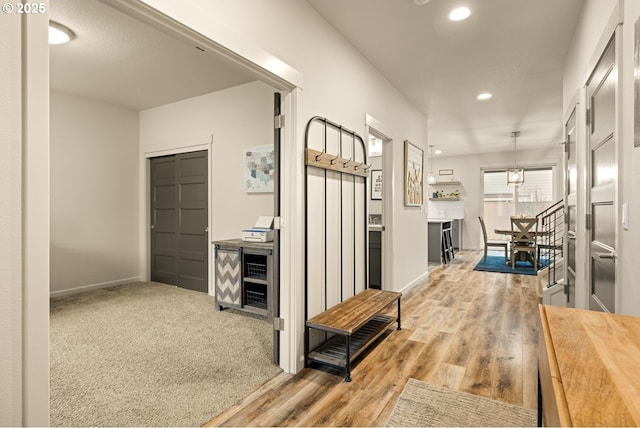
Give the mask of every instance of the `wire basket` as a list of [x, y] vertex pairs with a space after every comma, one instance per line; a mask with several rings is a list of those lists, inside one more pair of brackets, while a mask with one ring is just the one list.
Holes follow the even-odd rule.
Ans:
[[256, 278], [266, 278], [267, 268], [266, 264], [256, 263], [247, 262], [246, 267], [247, 271], [246, 276]]
[[257, 291], [251, 290], [245, 290], [245, 294], [246, 304], [249, 305], [266, 308], [267, 302], [267, 297], [266, 292]]

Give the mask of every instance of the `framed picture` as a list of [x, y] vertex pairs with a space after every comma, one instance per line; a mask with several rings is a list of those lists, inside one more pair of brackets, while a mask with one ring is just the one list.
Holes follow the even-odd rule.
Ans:
[[274, 149], [273, 145], [263, 145], [244, 149], [244, 189], [246, 193], [268, 193], [274, 191]]
[[404, 185], [405, 201], [405, 206], [421, 206], [423, 203], [423, 165], [424, 157], [423, 150], [412, 144], [409, 140], [405, 140], [405, 181]]
[[453, 175], [453, 169], [442, 169], [444, 170], [439, 170], [439, 175], [442, 176]]
[[382, 170], [371, 170], [371, 200], [382, 200]]

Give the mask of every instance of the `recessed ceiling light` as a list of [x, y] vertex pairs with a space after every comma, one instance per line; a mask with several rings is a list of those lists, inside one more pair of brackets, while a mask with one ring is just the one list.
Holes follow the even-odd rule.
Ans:
[[443, 152], [442, 150], [435, 150], [434, 153], [439, 155], [440, 154], [444, 153]]
[[49, 44], [54, 45], [63, 44], [68, 42], [74, 38], [75, 34], [67, 27], [53, 21], [49, 21], [48, 42]]
[[452, 10], [449, 15], [449, 19], [453, 21], [459, 21], [463, 20], [467, 18], [471, 15], [471, 10], [467, 7], [459, 7], [457, 8]]
[[421, 6], [426, 4], [430, 2], [430, 0], [413, 0], [414, 4]]
[[491, 98], [492, 98], [493, 95], [490, 93], [482, 93], [477, 96], [478, 101], [479, 100], [487, 100]]

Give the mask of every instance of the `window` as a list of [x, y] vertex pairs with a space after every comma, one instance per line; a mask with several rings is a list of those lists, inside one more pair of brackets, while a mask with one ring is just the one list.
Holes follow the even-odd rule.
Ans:
[[498, 235], [494, 233], [494, 229], [510, 229], [510, 216], [517, 215], [534, 216], [550, 206], [553, 202], [553, 169], [549, 168], [537, 168], [525, 169], [525, 179], [523, 184], [519, 186], [507, 186], [506, 169], [502, 170], [484, 171], [484, 198], [483, 215], [489, 239], [505, 239], [505, 235]]

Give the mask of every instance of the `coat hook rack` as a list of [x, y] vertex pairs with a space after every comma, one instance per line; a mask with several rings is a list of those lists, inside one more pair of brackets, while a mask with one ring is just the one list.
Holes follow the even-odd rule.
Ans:
[[[368, 177], [371, 165], [366, 163], [366, 151], [363, 155], [365, 160], [361, 161], [354, 160], [356, 141], [359, 145], [364, 146], [364, 142], [360, 136], [354, 132], [325, 118], [319, 116], [315, 116], [310, 120], [305, 133], [305, 139], [308, 140], [309, 134], [309, 127], [311, 123], [319, 123], [324, 125], [323, 146], [322, 150], [320, 151], [307, 147], [305, 150], [305, 164], [307, 165], [362, 177]], [[338, 132], [339, 138], [339, 154], [335, 155], [327, 152], [327, 126]], [[343, 139], [343, 134], [351, 139], [351, 150], [352, 154], [348, 159], [342, 157]]]

